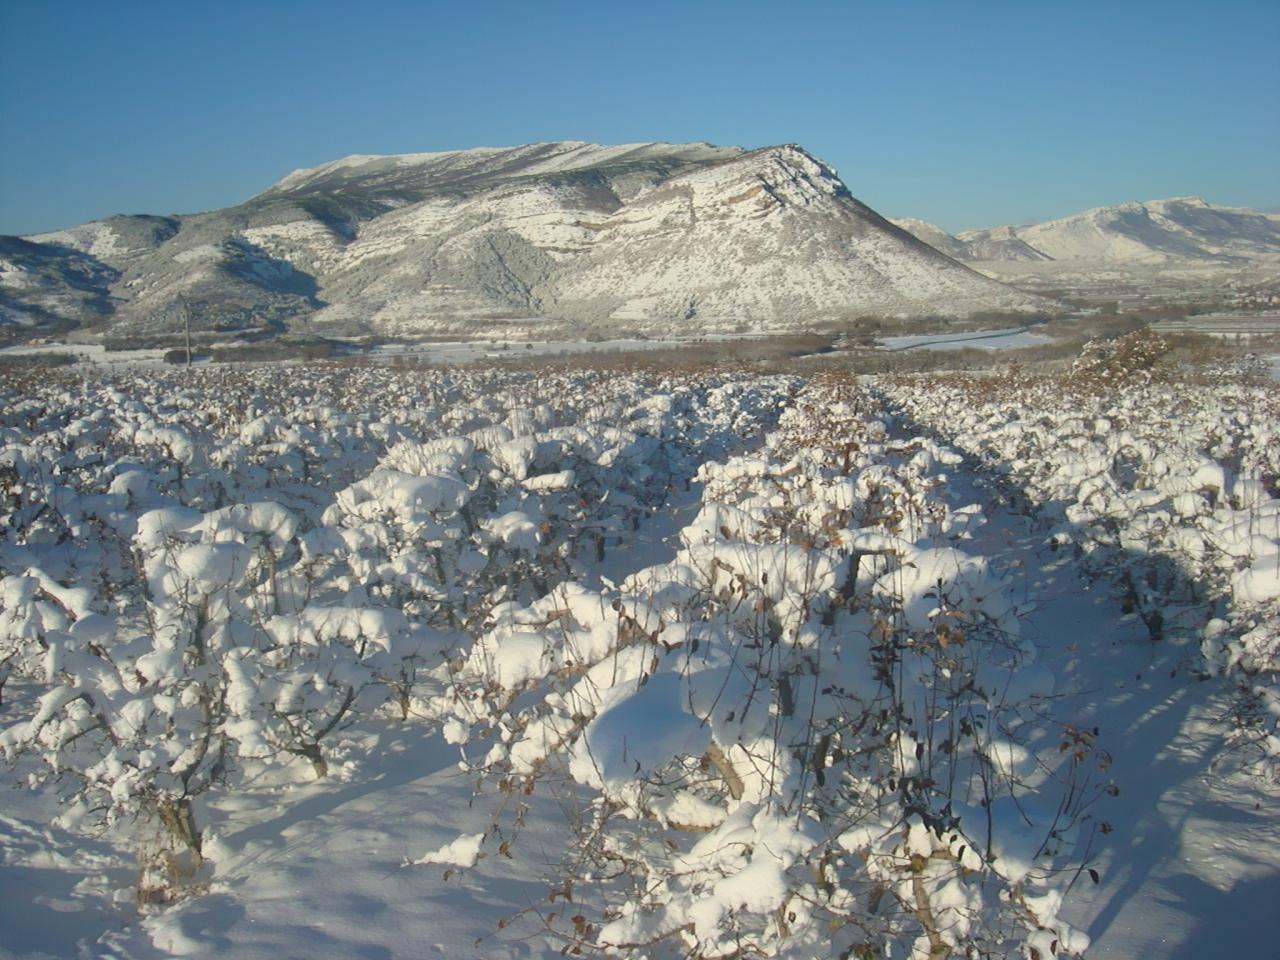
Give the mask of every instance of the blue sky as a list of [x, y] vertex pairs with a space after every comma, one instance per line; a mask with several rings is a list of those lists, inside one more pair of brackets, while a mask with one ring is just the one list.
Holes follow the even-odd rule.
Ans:
[[242, 201], [288, 172], [353, 153], [415, 152], [560, 139], [616, 142], [701, 140], [750, 146], [796, 141], [837, 168], [855, 195], [886, 215], [925, 217], [951, 230], [1043, 219], [1124, 200], [1196, 194], [1226, 205], [1280, 207], [1280, 2], [1260, 2], [863, 2], [412, 2], [44, 2], [0, 0], [0, 233], [31, 233], [121, 212], [192, 212]]

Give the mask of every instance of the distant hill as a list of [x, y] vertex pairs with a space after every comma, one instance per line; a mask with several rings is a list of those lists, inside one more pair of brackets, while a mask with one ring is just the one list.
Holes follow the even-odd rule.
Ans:
[[900, 220], [893, 221], [955, 259], [967, 261], [1051, 261], [1081, 263], [1138, 265], [1219, 264], [1234, 266], [1280, 259], [1280, 217], [1273, 213], [1212, 205], [1197, 197], [1120, 204], [1093, 209], [1072, 216], [1026, 226], [1009, 226], [965, 231], [953, 236], [924, 221]]

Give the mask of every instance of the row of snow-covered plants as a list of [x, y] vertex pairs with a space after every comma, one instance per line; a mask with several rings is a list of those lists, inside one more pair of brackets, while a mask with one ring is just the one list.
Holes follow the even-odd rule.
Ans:
[[[549, 951], [714, 957], [1048, 956], [1081, 952], [1088, 940], [1056, 917], [1064, 887], [1080, 872], [1093, 801], [1108, 785], [1088, 735], [1054, 716], [1053, 679], [1020, 629], [1020, 596], [998, 562], [973, 548], [986, 509], [1025, 509], [1129, 596], [1158, 641], [1175, 631], [1200, 631], [1206, 669], [1241, 685], [1240, 731], [1272, 749], [1277, 608], [1276, 394], [1259, 387], [1095, 379], [1072, 397], [1017, 381], [889, 382], [722, 372], [404, 370], [320, 365], [28, 382], [7, 389], [0, 428], [0, 743], [12, 778], [57, 799], [60, 826], [104, 833], [149, 851], [136, 893], [152, 909], [200, 889], [207, 822], [218, 797], [261, 775], [359, 778], [370, 725], [407, 724], [455, 744], [495, 810], [487, 831], [462, 837], [422, 859], [464, 869], [486, 851], [517, 856], [528, 797], [552, 786], [572, 800], [563, 858], [542, 915]], [[957, 497], [948, 470], [990, 477], [986, 506]], [[636, 531], [673, 528], [685, 524], [646, 556]]]
[[1198, 643], [1204, 675], [1228, 675], [1240, 689], [1231, 734], [1266, 773], [1275, 770], [1280, 754], [1280, 484], [1280, 391], [1250, 365], [1197, 371], [1195, 376], [1163, 376], [1152, 366], [1165, 342], [1143, 331], [1110, 344], [1093, 343], [1065, 377], [929, 378], [882, 383], [885, 400], [916, 429], [947, 435], [948, 441], [979, 464], [993, 494], [1042, 519], [1053, 542], [1074, 552], [1087, 574], [1113, 581], [1155, 642]]

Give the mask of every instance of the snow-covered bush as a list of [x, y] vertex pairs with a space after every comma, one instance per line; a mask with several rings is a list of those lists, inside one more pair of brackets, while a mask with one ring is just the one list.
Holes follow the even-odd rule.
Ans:
[[674, 558], [599, 590], [567, 582], [536, 602], [494, 606], [471, 648], [437, 672], [445, 690], [429, 704], [449, 740], [463, 747], [465, 767], [492, 782], [504, 802], [485, 840], [507, 853], [524, 818], [523, 796], [568, 780], [583, 804], [573, 821], [575, 839], [548, 900], [546, 924], [571, 947], [642, 956], [667, 941], [692, 956], [1008, 955], [1020, 949], [1046, 956], [1080, 951], [1087, 940], [1057, 918], [1057, 872], [1072, 853], [1097, 762], [1086, 734], [1062, 766], [1045, 768], [1024, 740], [1054, 685], [1019, 634], [1018, 611], [1005, 577], [959, 547], [981, 511], [948, 503], [939, 465], [959, 458], [928, 440], [891, 438], [867, 396], [839, 383], [804, 390], [757, 452], [702, 467], [703, 503]]
[[432, 690], [429, 672], [464, 645], [460, 628], [482, 621], [497, 604], [534, 602], [561, 584], [584, 575], [708, 455], [718, 455], [773, 421], [790, 380], [518, 373], [310, 366], [135, 375], [26, 384], [0, 414], [0, 682], [6, 705], [0, 747], [32, 785], [55, 791], [65, 805], [62, 823], [92, 829], [137, 822], [143, 834], [158, 832], [193, 865], [203, 856], [203, 799], [272, 765], [287, 772], [299, 763], [324, 776], [340, 757], [343, 775], [354, 775], [357, 725], [415, 717]]
[[1071, 366], [1070, 379], [1085, 387], [1094, 387], [1118, 382], [1127, 384], [1150, 379], [1161, 360], [1170, 350], [1170, 343], [1148, 326], [1114, 339], [1095, 339], [1088, 342]]
[[1122, 339], [1106, 351], [1091, 350], [1066, 378], [905, 379], [883, 384], [883, 389], [905, 417], [979, 459], [1000, 493], [1047, 521], [1051, 541], [1076, 553], [1086, 569], [1115, 583], [1130, 610], [1141, 617], [1153, 641], [1189, 644], [1203, 653], [1201, 672], [1236, 676], [1244, 696], [1237, 714], [1240, 737], [1261, 746], [1265, 754], [1277, 758], [1280, 670], [1273, 643], [1280, 606], [1280, 484], [1280, 391], [1239, 369], [1235, 377], [1153, 369], [1161, 344], [1154, 335], [1136, 334]]

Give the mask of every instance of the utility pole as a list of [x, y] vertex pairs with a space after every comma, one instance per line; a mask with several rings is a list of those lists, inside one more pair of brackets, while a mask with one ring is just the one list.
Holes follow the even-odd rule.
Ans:
[[192, 365], [192, 357], [190, 327], [190, 311], [189, 306], [185, 298], [179, 298], [179, 308], [184, 326], [186, 361], [186, 366], [188, 373]]

